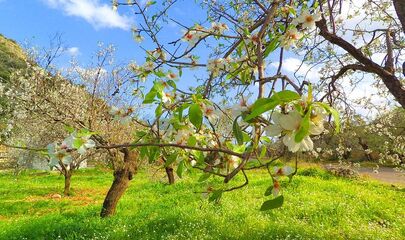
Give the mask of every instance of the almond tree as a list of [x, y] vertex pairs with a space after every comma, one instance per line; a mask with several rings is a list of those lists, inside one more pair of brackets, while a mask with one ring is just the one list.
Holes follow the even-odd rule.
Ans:
[[[14, 127], [10, 134], [10, 128], [1, 129], [9, 134], [5, 144], [17, 149], [36, 150], [46, 156], [50, 167], [58, 170], [65, 178], [64, 194], [69, 196], [71, 178], [74, 171], [80, 167], [82, 163], [97, 154], [102, 154], [103, 158], [110, 159], [115, 170], [119, 169], [121, 156], [114, 151], [87, 151], [94, 147], [96, 142], [103, 142], [126, 139], [132, 126], [116, 125], [109, 113], [110, 108], [109, 104], [116, 104], [120, 102], [121, 94], [115, 94], [111, 96], [118, 84], [122, 84], [121, 78], [128, 75], [125, 67], [114, 67], [111, 60], [114, 50], [111, 46], [101, 47], [95, 56], [96, 63], [94, 67], [82, 68], [76, 62], [63, 74], [48, 61], [45, 68], [31, 61], [26, 62], [27, 67], [14, 72], [10, 78], [10, 83], [4, 86], [4, 93], [10, 105], [10, 117], [9, 125]], [[45, 142], [50, 143], [47, 148], [43, 148]], [[112, 72], [107, 72], [108, 67], [112, 67]], [[66, 138], [66, 131], [71, 134]], [[14, 151], [17, 158], [18, 153]], [[97, 131], [96, 135], [93, 131]]]
[[[110, 112], [117, 123], [135, 122], [144, 127], [134, 133], [135, 137], [114, 142], [101, 140], [97, 135], [92, 135], [96, 142], [95, 149], [118, 150], [124, 153], [124, 160], [120, 171], [115, 172], [114, 182], [104, 202], [101, 214], [102, 218], [114, 214], [117, 203], [125, 191], [136, 170], [136, 163], [143, 159], [153, 162], [163, 158], [166, 167], [176, 168], [177, 175], [181, 178], [187, 169], [193, 168], [202, 171], [201, 179], [206, 181], [214, 177], [223, 178], [223, 184], [209, 187], [203, 191], [210, 196], [209, 200], [219, 202], [223, 193], [245, 187], [249, 182], [247, 171], [259, 168], [267, 169], [269, 174], [269, 186], [264, 195], [274, 195], [262, 204], [261, 210], [267, 210], [282, 206], [284, 200], [279, 179], [286, 176], [292, 178], [298, 169], [287, 166], [273, 166], [277, 155], [267, 156], [267, 144], [278, 139], [282, 141], [288, 151], [295, 153], [312, 151], [314, 147], [313, 137], [324, 133], [325, 120], [333, 117], [335, 130], [339, 131], [339, 114], [326, 101], [332, 104], [336, 90], [334, 84], [338, 78], [350, 70], [358, 70], [377, 75], [400, 105], [405, 106], [404, 90], [399, 78], [398, 63], [392, 61], [395, 56], [400, 56], [401, 48], [395, 48], [390, 44], [394, 36], [401, 40], [404, 34], [397, 31], [394, 17], [392, 26], [385, 33], [387, 59], [383, 65], [377, 64], [367, 56], [368, 51], [375, 49], [358, 49], [352, 43], [337, 35], [335, 16], [342, 1], [258, 1], [254, 0], [204, 1], [200, 6], [207, 11], [207, 18], [189, 26], [169, 17], [171, 8], [176, 4], [177, 0], [163, 1], [160, 5], [155, 1], [148, 1], [144, 4], [137, 1], [113, 1], [113, 8], [118, 11], [129, 6], [137, 16], [138, 25], [132, 29], [136, 42], [148, 41], [155, 46], [145, 50], [145, 61], [140, 66], [134, 63], [130, 66], [136, 80], [132, 85], [136, 93], [141, 93], [143, 104], [149, 108], [145, 117], [132, 118], [132, 106], [115, 108]], [[326, 50], [328, 60], [340, 61], [339, 55], [328, 49], [332, 44], [344, 49], [342, 55], [350, 64], [337, 65], [337, 73], [333, 72], [336, 68], [331, 68], [332, 77], [325, 77], [327, 88], [313, 88], [310, 82], [292, 78], [284, 72], [283, 65], [285, 55], [294, 51], [299, 54]], [[169, 42], [162, 42], [161, 31], [169, 21], [183, 28], [183, 34]], [[239, 173], [245, 180], [243, 184], [235, 185], [232, 181]], [[185, 80], [193, 84], [187, 89], [183, 89]], [[78, 151], [79, 146], [72, 146], [68, 152]], [[229, 128], [219, 128], [219, 124], [226, 124]], [[197, 80], [189, 80], [194, 72]], [[118, 85], [118, 93], [126, 88]], [[314, 55], [313, 59], [322, 59], [320, 55]], [[375, 11], [384, 13], [385, 7]], [[272, 69], [270, 63], [274, 63], [276, 68]], [[327, 61], [321, 65], [327, 67]], [[319, 44], [319, 38], [324, 40]]]

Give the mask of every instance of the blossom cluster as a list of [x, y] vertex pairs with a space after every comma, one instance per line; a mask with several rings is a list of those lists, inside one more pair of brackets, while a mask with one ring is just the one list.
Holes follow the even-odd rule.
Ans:
[[84, 155], [88, 150], [95, 147], [95, 142], [90, 138], [92, 134], [84, 134], [81, 132], [77, 133], [76, 131], [72, 133], [59, 144], [56, 142], [52, 143], [47, 146], [48, 151], [48, 155], [50, 158], [50, 166], [58, 166], [61, 162], [66, 165], [69, 165], [72, 161], [72, 157], [70, 152], [77, 151], [80, 155]]
[[226, 58], [221, 58], [213, 59], [209, 59], [207, 63], [207, 69], [214, 77], [217, 76], [218, 76], [221, 71], [231, 71], [234, 63], [238, 63], [246, 61], [247, 57], [235, 58], [228, 57]]
[[286, 113], [283, 113], [275, 111], [272, 116], [273, 124], [269, 125], [265, 128], [265, 131], [268, 136], [279, 136], [283, 134], [282, 140], [284, 144], [288, 147], [289, 151], [293, 152], [302, 151], [309, 151], [313, 150], [314, 145], [310, 135], [317, 135], [321, 134], [324, 130], [323, 122], [326, 116], [325, 111], [319, 107], [315, 107], [311, 114], [308, 134], [304, 136], [301, 142], [296, 142], [296, 136], [301, 126], [303, 119], [301, 113], [294, 109]]
[[112, 106], [109, 112], [113, 117], [113, 119], [121, 124], [125, 125], [129, 124], [132, 120], [132, 118], [131, 114], [132, 114], [134, 110], [131, 107], [124, 109], [113, 106]]
[[186, 31], [184, 31], [184, 36], [183, 34], [182, 40], [189, 43], [189, 45], [195, 45], [199, 40], [208, 36], [209, 35], [219, 35], [223, 34], [223, 32], [229, 29], [227, 25], [225, 23], [213, 22], [211, 24], [211, 28], [206, 29], [200, 25], [196, 25], [192, 28]]
[[314, 29], [316, 26], [316, 22], [320, 20], [321, 18], [321, 14], [320, 12], [312, 13], [307, 9], [306, 9], [301, 12], [300, 16], [299, 16], [292, 21], [290, 27], [286, 30], [285, 34], [280, 37], [280, 42], [281, 46], [288, 50], [290, 47], [294, 47], [297, 41], [301, 39], [303, 37], [303, 33], [297, 30], [299, 25], [301, 30], [306, 30], [310, 31]]

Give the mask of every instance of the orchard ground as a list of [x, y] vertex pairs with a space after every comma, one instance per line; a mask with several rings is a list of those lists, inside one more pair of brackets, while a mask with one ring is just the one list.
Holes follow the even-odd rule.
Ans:
[[[161, 171], [155, 172], [140, 171], [135, 177], [119, 205], [115, 217], [102, 219], [98, 216], [103, 199], [111, 183], [113, 177], [110, 170], [96, 169], [79, 170], [72, 178], [73, 197], [54, 198], [56, 193], [61, 193], [63, 186], [63, 177], [55, 173], [28, 171], [16, 177], [10, 173], [0, 173], [0, 239], [405, 239], [405, 191], [403, 187], [385, 184], [368, 179], [347, 179], [335, 177], [317, 167], [303, 167], [289, 184], [287, 178], [282, 183], [285, 202], [281, 208], [266, 212], [259, 211], [262, 202], [267, 199], [263, 194], [270, 183], [269, 175], [263, 171], [249, 171], [250, 182], [247, 187], [224, 194], [219, 205], [215, 205], [202, 198], [202, 194], [194, 193], [206, 189], [208, 182], [198, 182], [199, 174], [191, 172], [173, 185], [167, 185]], [[243, 179], [239, 178], [233, 181], [232, 185], [242, 184]], [[212, 181], [218, 183], [220, 178]]]

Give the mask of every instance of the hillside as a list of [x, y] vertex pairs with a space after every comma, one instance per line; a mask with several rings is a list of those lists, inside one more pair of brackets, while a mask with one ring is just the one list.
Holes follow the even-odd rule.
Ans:
[[7, 38], [1, 34], [0, 35], [0, 78], [3, 82], [4, 80], [7, 81], [13, 69], [17, 69], [22, 68], [25, 66], [25, 61], [26, 57], [24, 52], [20, 46], [13, 40]]
[[[13, 40], [7, 38], [0, 33], [0, 86], [5, 83], [9, 82], [10, 74], [16, 69], [20, 69], [25, 67], [25, 62], [26, 56], [22, 48]], [[6, 126], [7, 117], [7, 113], [3, 111], [3, 110], [7, 104], [6, 100], [2, 93], [0, 96], [0, 129]], [[6, 154], [6, 149], [0, 147], [0, 169], [7, 163]]]

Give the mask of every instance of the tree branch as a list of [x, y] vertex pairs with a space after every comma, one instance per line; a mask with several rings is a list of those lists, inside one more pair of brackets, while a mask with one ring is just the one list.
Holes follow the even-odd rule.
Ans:
[[402, 107], [405, 108], [405, 89], [397, 77], [392, 73], [383, 67], [374, 62], [363, 54], [361, 50], [356, 48], [351, 44], [342, 38], [330, 32], [329, 32], [326, 21], [324, 18], [319, 21], [315, 23], [320, 30], [319, 34], [331, 43], [336, 45], [340, 47], [350, 54], [354, 58], [364, 66], [367, 71], [365, 72], [373, 73], [379, 76], [382, 80], [390, 92], [395, 98]]

